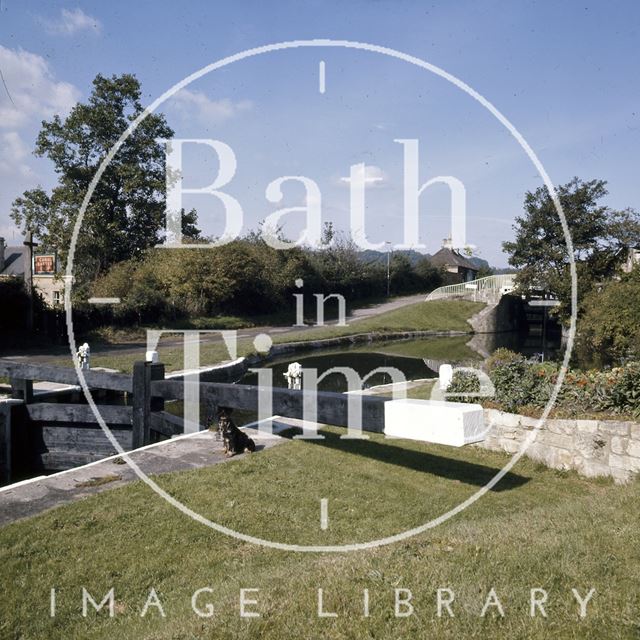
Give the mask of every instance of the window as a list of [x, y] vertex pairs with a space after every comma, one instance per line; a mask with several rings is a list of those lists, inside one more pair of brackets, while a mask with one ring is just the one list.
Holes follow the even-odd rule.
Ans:
[[53, 291], [53, 305], [56, 306], [61, 305], [62, 301], [61, 291]]

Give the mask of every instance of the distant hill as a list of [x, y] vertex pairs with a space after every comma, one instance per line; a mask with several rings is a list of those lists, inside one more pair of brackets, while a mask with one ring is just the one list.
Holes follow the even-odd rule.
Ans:
[[475, 257], [469, 257], [467, 258], [475, 267], [479, 269], [483, 268], [485, 269], [489, 269], [491, 268], [488, 262], [488, 261], [485, 260], [481, 258], [477, 257], [473, 256]]
[[[366, 250], [359, 253], [360, 256], [363, 261], [369, 263], [386, 263], [387, 259], [387, 253], [373, 250]], [[429, 258], [431, 254], [425, 254], [412, 250], [402, 250], [400, 251], [393, 251], [393, 254], [401, 254], [406, 256], [409, 260], [412, 266], [414, 265], [424, 258]]]
[[[495, 275], [504, 274], [517, 273], [517, 269], [506, 267], [491, 267], [488, 261], [482, 258], [475, 256], [467, 258], [477, 269], [490, 269]], [[365, 262], [370, 263], [379, 263], [386, 264], [387, 258], [387, 253], [373, 250], [366, 250], [359, 253], [360, 258]], [[424, 258], [430, 258], [432, 254], [423, 253], [413, 250], [402, 250], [400, 251], [393, 251], [393, 254], [401, 253], [408, 258], [412, 266]]]
[[518, 270], [512, 267], [503, 267], [499, 268], [494, 268], [494, 272], [496, 275], [509, 274], [515, 274], [519, 271]]

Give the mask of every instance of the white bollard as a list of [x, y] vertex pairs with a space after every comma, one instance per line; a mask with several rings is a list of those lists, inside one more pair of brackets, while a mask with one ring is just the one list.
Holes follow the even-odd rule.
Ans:
[[288, 365], [287, 372], [282, 375], [287, 379], [288, 389], [301, 389], [302, 371], [302, 367], [299, 362], [294, 362]]
[[439, 368], [439, 387], [441, 391], [446, 391], [452, 380], [453, 376], [453, 369], [452, 365], [448, 364], [442, 364]]
[[79, 366], [81, 370], [90, 370], [90, 348], [87, 342], [81, 345], [76, 353], [76, 357], [78, 361]]

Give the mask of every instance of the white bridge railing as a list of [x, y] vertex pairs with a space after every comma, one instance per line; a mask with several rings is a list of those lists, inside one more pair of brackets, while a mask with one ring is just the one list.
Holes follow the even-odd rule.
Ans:
[[514, 288], [515, 284], [515, 274], [502, 274], [500, 275], [493, 275], [478, 279], [456, 284], [444, 286], [438, 288], [434, 290], [426, 297], [426, 301], [436, 300], [446, 298], [466, 296], [477, 296], [481, 297], [483, 292], [487, 292], [503, 294], [511, 292]]

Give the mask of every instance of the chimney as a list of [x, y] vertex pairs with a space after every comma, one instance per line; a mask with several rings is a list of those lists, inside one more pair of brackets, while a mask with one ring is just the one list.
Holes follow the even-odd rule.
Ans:
[[3, 270], [4, 272], [5, 264], [5, 247], [6, 249], [5, 239], [2, 237], [0, 237], [0, 274]]
[[450, 249], [454, 248], [453, 247], [452, 241], [451, 237], [449, 237], [444, 239], [442, 244], [443, 248]]

